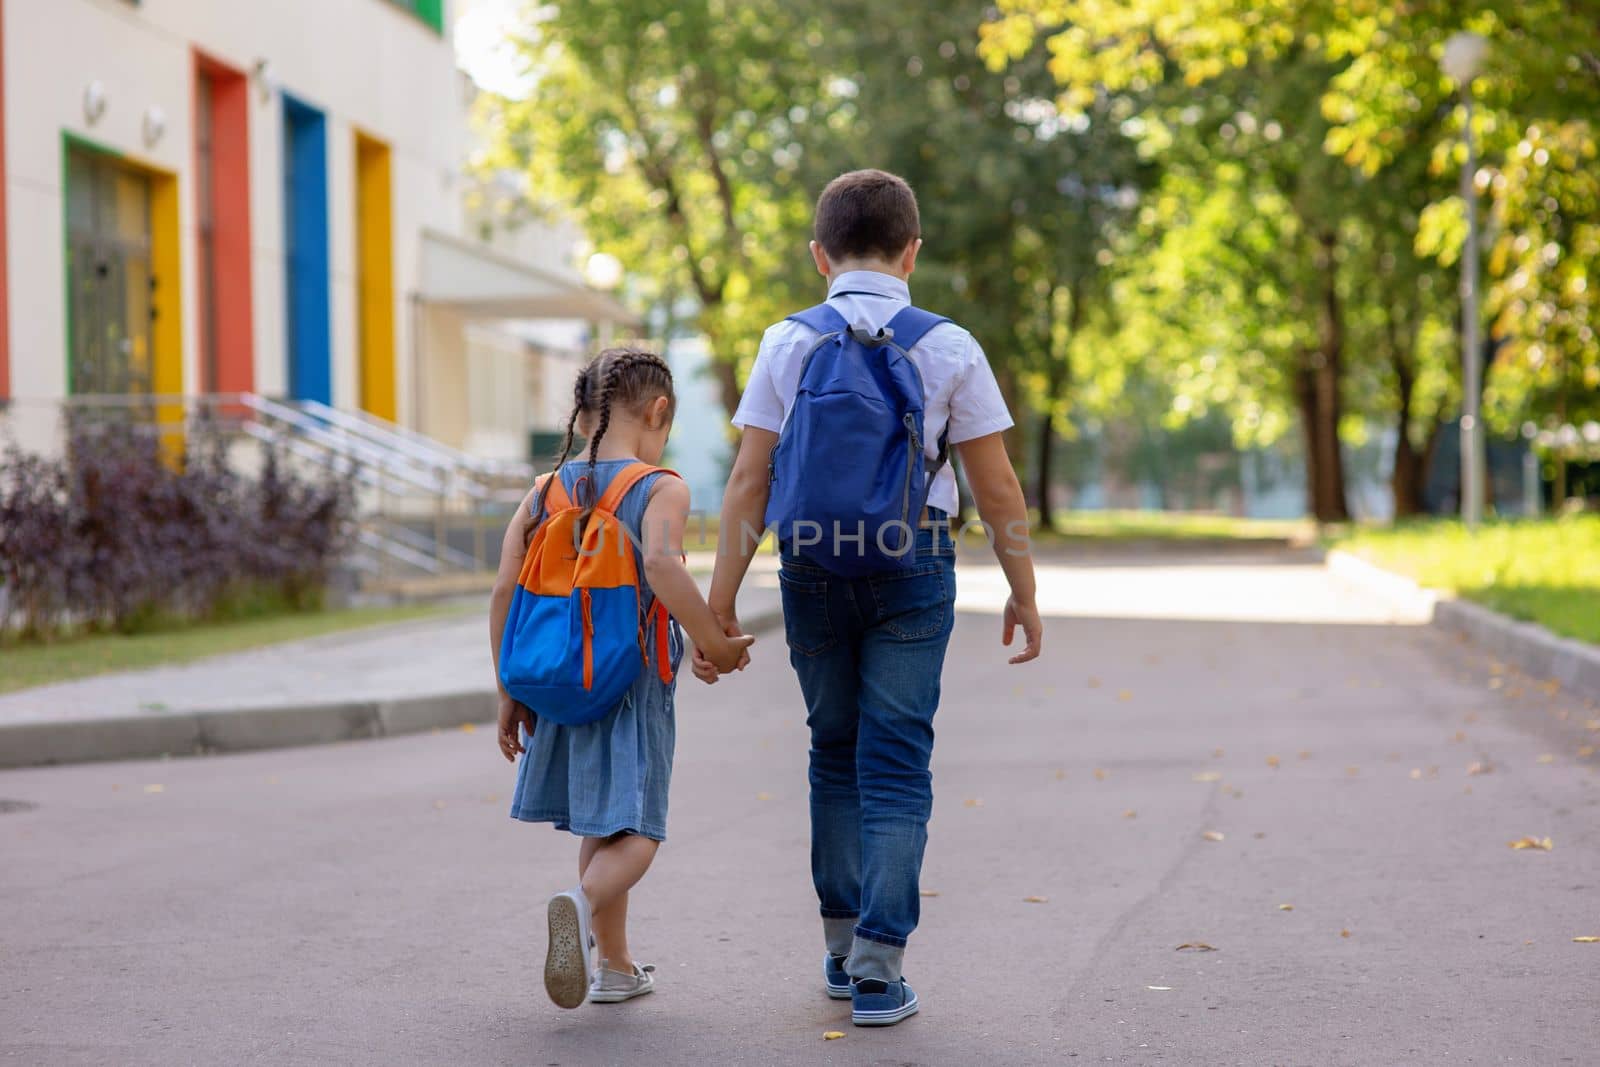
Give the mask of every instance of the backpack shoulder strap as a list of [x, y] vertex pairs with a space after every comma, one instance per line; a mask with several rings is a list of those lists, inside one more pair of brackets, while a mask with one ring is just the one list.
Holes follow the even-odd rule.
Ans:
[[796, 322], [806, 326], [823, 335], [827, 335], [847, 331], [850, 325], [839, 311], [826, 302], [787, 316], [787, 320]]
[[655, 473], [662, 473], [681, 478], [678, 473], [667, 468], [653, 466], [642, 462], [636, 462], [622, 469], [612, 480], [596, 506], [597, 510], [614, 514], [628, 491], [644, 478]]
[[544, 497], [544, 510], [547, 515], [572, 508], [573, 503], [557, 471], [543, 476], [536, 480], [536, 490], [541, 490], [547, 481], [550, 487]]
[[914, 306], [908, 305], [891, 318], [885, 327], [892, 332], [892, 340], [894, 345], [907, 352], [923, 339], [925, 335], [935, 327], [950, 320], [946, 317], [935, 314]]

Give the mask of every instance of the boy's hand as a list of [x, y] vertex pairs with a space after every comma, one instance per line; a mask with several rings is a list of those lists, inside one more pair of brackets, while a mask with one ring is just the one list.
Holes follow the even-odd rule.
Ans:
[[514, 700], [503, 691], [499, 697], [497, 740], [503, 756], [510, 762], [515, 762], [516, 756], [525, 750], [517, 727], [522, 726], [530, 736], [535, 730], [535, 718], [529, 709]]
[[724, 673], [741, 669], [749, 662], [748, 648], [754, 643], [756, 637], [746, 634], [733, 634], [726, 637], [719, 647], [712, 649], [706, 657], [718, 671]]
[[1042, 641], [1042, 621], [1036, 605], [1032, 602], [1022, 603], [1013, 595], [1007, 598], [1003, 620], [1003, 645], [1011, 646], [1016, 626], [1021, 625], [1025, 639], [1025, 647], [1021, 652], [1008, 660], [1010, 664], [1021, 664], [1037, 658], [1040, 653]]

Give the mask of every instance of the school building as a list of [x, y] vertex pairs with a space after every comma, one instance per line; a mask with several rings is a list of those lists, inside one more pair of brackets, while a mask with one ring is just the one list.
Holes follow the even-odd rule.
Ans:
[[[570, 367], [594, 330], [631, 320], [611, 296], [586, 286], [569, 261], [574, 235], [553, 230], [494, 245], [466, 216], [469, 82], [456, 68], [445, 0], [0, 0], [0, 403], [9, 399], [13, 423], [25, 425], [27, 406], [94, 396], [247, 393], [349, 413], [451, 446], [514, 458], [527, 454], [527, 435], [566, 402]], [[542, 336], [530, 319], [567, 324]]]

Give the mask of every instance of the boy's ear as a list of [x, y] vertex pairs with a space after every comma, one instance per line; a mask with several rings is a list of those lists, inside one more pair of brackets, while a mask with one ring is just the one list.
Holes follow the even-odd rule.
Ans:
[[819, 242], [812, 240], [809, 244], [809, 248], [818, 271], [823, 277], [831, 279], [832, 268], [826, 252]]
[[923, 240], [919, 237], [912, 240], [902, 254], [900, 265], [903, 274], [908, 277], [913, 273], [919, 251], [923, 244]]

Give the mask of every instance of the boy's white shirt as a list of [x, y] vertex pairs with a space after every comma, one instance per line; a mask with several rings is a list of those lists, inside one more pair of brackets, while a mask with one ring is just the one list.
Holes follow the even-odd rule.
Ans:
[[[925, 394], [924, 429], [927, 459], [936, 459], [938, 438], [948, 428], [950, 446], [1008, 429], [1014, 424], [983, 350], [969, 332], [952, 322], [935, 326], [909, 353], [921, 373]], [[767, 328], [739, 406], [732, 421], [738, 427], [780, 432], [796, 397], [802, 361], [819, 335], [802, 324], [786, 320]], [[908, 284], [898, 277], [873, 271], [850, 271], [833, 278], [827, 300], [850, 323], [876, 332], [911, 301]], [[954, 473], [948, 464], [936, 477], [928, 496], [928, 505], [955, 515], [959, 503]]]

